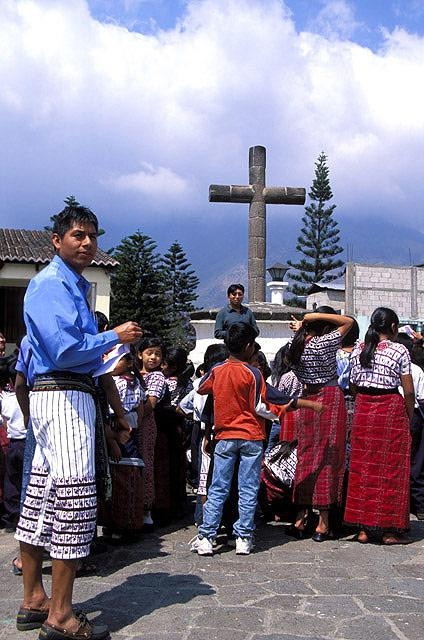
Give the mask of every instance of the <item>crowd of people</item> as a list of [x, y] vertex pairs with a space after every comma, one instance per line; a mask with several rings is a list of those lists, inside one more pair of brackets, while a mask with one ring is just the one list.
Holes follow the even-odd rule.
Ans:
[[[96, 254], [98, 221], [90, 210], [72, 203], [56, 216], [51, 238], [57, 255], [30, 283], [25, 297], [24, 316], [27, 332], [13, 355], [5, 356], [5, 336], [0, 332], [1, 490], [3, 526], [20, 542], [20, 552], [12, 562], [13, 573], [24, 576], [24, 598], [16, 619], [19, 631], [39, 628], [43, 640], [90, 637], [94, 640], [109, 638], [107, 627], [93, 626], [83, 614], [71, 608], [74, 577], [100, 542], [96, 534], [101, 526], [103, 543], [125, 544], [188, 515], [187, 486], [195, 497], [193, 515], [198, 534], [190, 542], [190, 550], [200, 555], [212, 555], [221, 530], [240, 556], [253, 550], [256, 517], [285, 522], [285, 534], [300, 539], [309, 536], [319, 544], [351, 529], [360, 544], [378, 540], [386, 545], [409, 544], [410, 512], [424, 520], [424, 342], [420, 333], [399, 333], [399, 319], [392, 309], [376, 308], [363, 342], [356, 321], [325, 306], [292, 321], [293, 338], [279, 350], [270, 366], [260, 348], [255, 316], [242, 304], [244, 287], [236, 283], [228, 288], [229, 305], [218, 314], [215, 337], [223, 341], [209, 346], [196, 372], [185, 349], [168, 344], [133, 321], [112, 328], [104, 314], [92, 312], [87, 299], [89, 284], [81, 274]], [[45, 593], [41, 569], [45, 548], [52, 559], [52, 599]]]

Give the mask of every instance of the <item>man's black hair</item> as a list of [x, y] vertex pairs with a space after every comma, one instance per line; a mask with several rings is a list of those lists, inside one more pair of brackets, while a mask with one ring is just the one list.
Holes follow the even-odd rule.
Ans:
[[230, 352], [232, 354], [236, 355], [241, 354], [247, 345], [255, 343], [255, 339], [257, 335], [256, 330], [251, 325], [240, 322], [231, 325], [228, 330], [224, 341]]
[[67, 231], [73, 227], [77, 223], [81, 223], [85, 225], [92, 224], [98, 233], [98, 220], [95, 214], [88, 208], [76, 203], [67, 205], [64, 209], [54, 216], [53, 215], [54, 221], [52, 233], [56, 234], [62, 239]]
[[228, 287], [227, 292], [227, 298], [230, 294], [234, 294], [237, 290], [241, 290], [244, 295], [245, 290], [243, 285], [241, 284], [232, 284]]

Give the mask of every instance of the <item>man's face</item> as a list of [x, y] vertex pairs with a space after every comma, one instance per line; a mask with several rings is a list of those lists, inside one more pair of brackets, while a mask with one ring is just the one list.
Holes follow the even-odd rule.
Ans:
[[90, 265], [95, 256], [97, 248], [97, 233], [93, 224], [87, 224], [75, 222], [73, 226], [66, 232], [62, 238], [57, 234], [53, 234], [52, 239], [53, 244], [60, 257], [80, 275], [86, 267]]
[[6, 345], [6, 341], [5, 337], [1, 332], [0, 334], [0, 352], [3, 352], [5, 349]]
[[231, 306], [235, 307], [239, 307], [241, 304], [243, 300], [244, 295], [241, 289], [236, 289], [236, 291], [234, 292], [229, 294], [228, 298]]

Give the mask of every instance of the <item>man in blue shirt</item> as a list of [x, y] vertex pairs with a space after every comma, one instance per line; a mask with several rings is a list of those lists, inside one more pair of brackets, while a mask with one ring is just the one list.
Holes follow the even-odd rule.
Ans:
[[[77, 204], [70, 204], [55, 217], [52, 239], [56, 254], [50, 264], [31, 280], [24, 301], [24, 316], [32, 359], [34, 382], [30, 398], [30, 413], [36, 444], [31, 473], [15, 537], [20, 541], [24, 584], [24, 600], [17, 617], [18, 630], [41, 628], [40, 639], [53, 640], [80, 637], [103, 640], [110, 636], [106, 626], [93, 627], [83, 615], [76, 615], [72, 609], [72, 589], [79, 559], [87, 556], [96, 525], [96, 492], [94, 454], [96, 418], [95, 388], [92, 376], [101, 365], [102, 355], [118, 343], [134, 343], [143, 333], [135, 322], [128, 322], [110, 331], [98, 333], [97, 324], [87, 298], [90, 285], [82, 275], [85, 268], [91, 264], [97, 250], [98, 220], [90, 210]], [[48, 599], [41, 580], [42, 552], [46, 545], [50, 546], [52, 561], [52, 600]]]
[[215, 324], [214, 337], [218, 339], [225, 339], [229, 328], [232, 324], [241, 322], [252, 326], [255, 330], [258, 336], [259, 332], [253, 312], [249, 308], [242, 305], [244, 294], [244, 286], [241, 284], [231, 284], [228, 288], [227, 293], [229, 304], [218, 312]]

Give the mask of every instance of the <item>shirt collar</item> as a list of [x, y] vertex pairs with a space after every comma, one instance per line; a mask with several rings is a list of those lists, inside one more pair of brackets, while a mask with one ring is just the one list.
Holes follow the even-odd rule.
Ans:
[[[234, 312], [239, 313], [229, 304], [228, 303], [227, 308], [228, 312]], [[247, 308], [242, 305], [240, 307], [240, 314], [242, 314], [246, 312]]]
[[90, 288], [90, 283], [80, 274], [79, 274], [73, 269], [56, 253], [51, 261], [57, 264], [61, 272], [63, 273], [73, 282], [84, 292], [86, 297]]

